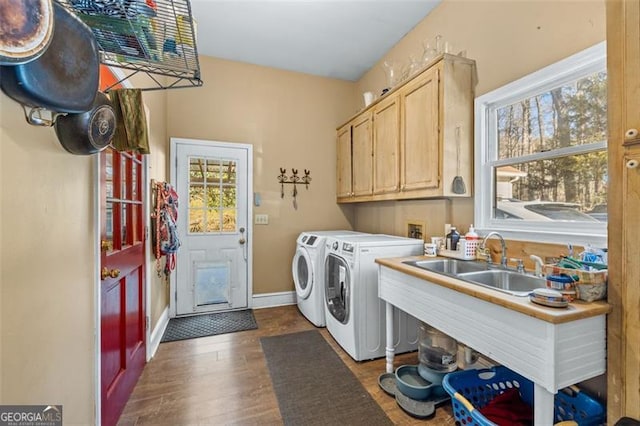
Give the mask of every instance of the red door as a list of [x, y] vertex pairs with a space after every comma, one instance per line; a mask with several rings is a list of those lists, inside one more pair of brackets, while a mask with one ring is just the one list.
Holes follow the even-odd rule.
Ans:
[[145, 275], [144, 260], [145, 246], [144, 223], [144, 207], [142, 155], [116, 151], [108, 148], [100, 154], [101, 170], [101, 361], [101, 417], [103, 426], [115, 425], [141, 373], [146, 361], [145, 322]]

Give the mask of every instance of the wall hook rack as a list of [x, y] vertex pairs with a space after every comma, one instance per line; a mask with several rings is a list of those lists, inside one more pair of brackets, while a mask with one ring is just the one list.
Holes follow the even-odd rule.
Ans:
[[286, 168], [280, 168], [280, 175], [278, 176], [278, 180], [281, 185], [281, 198], [284, 198], [284, 184], [293, 184], [293, 190], [292, 192], [294, 209], [295, 207], [297, 210], [297, 202], [296, 198], [298, 193], [297, 189], [297, 185], [301, 184], [305, 185], [305, 189], [307, 189], [311, 181], [310, 170], [304, 169], [304, 176], [298, 176], [298, 169], [291, 169], [292, 173], [290, 176], [287, 176], [287, 172]]

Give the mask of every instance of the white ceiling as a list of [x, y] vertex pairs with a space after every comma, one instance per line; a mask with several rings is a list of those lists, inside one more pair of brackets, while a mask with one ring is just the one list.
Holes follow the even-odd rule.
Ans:
[[192, 11], [197, 23], [197, 46], [199, 54], [333, 78], [356, 81], [380, 59], [392, 47], [433, 9], [442, 0], [219, 0], [191, 0]]

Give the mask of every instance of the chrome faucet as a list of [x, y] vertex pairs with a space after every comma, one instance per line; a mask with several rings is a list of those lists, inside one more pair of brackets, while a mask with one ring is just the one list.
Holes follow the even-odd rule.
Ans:
[[[495, 236], [499, 238], [501, 243], [501, 250], [502, 250], [500, 263], [503, 268], [507, 268], [507, 249], [506, 244], [504, 239], [498, 232], [492, 231], [484, 237], [479, 247], [482, 251], [486, 251], [486, 242], [490, 237]], [[487, 260], [488, 263], [491, 263], [490, 255]]]

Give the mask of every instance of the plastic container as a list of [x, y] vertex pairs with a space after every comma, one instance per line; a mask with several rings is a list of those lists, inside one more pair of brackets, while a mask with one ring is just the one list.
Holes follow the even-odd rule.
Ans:
[[419, 332], [419, 339], [418, 350], [420, 363], [433, 370], [439, 372], [450, 372], [457, 369], [457, 357], [458, 345], [455, 339], [424, 323], [420, 323]]
[[445, 236], [445, 249], [453, 251], [456, 251], [457, 249], [458, 242], [460, 238], [460, 235], [457, 230], [455, 226], [452, 226], [449, 233]]
[[465, 235], [466, 240], [469, 241], [474, 240], [478, 240], [479, 238], [479, 236], [475, 231], [473, 224], [471, 224], [468, 231]]
[[398, 390], [410, 398], [417, 400], [424, 400], [428, 399], [434, 386], [433, 384], [425, 379], [418, 373], [418, 369], [416, 365], [402, 365], [396, 369], [395, 375], [396, 377], [396, 385]]
[[[495, 424], [482, 415], [479, 410], [486, 405], [496, 396], [509, 389], [518, 388], [523, 401], [533, 407], [534, 388], [531, 381], [503, 366], [499, 366], [490, 369], [474, 370], [468, 370], [446, 374], [443, 382], [444, 389], [452, 397], [452, 409], [457, 425], [466, 425], [495, 426]], [[603, 405], [575, 387], [575, 386], [559, 390], [554, 399], [554, 422], [574, 420], [579, 426], [595, 426], [605, 423], [605, 411]]]

